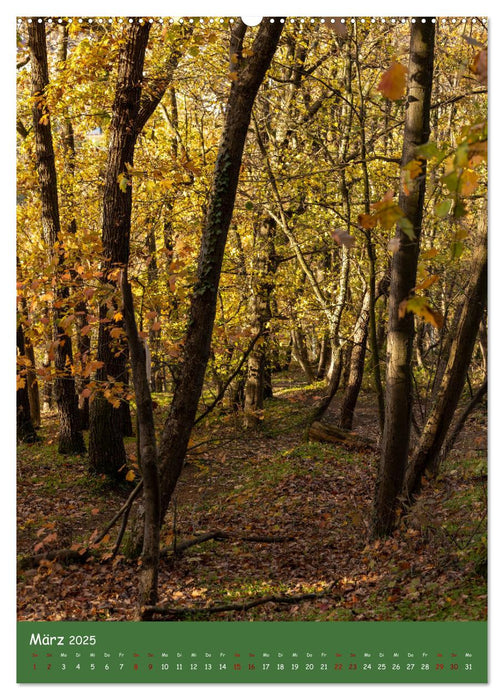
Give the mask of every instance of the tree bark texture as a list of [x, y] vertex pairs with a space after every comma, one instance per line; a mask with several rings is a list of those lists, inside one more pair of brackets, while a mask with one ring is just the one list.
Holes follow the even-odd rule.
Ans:
[[[134, 22], [128, 28], [128, 36], [119, 58], [118, 75], [113, 109], [103, 202], [102, 240], [105, 263], [102, 271], [104, 283], [110, 287], [109, 303], [101, 304], [97, 359], [104, 364], [96, 373], [96, 380], [106, 384], [110, 376], [115, 384], [126, 383], [127, 349], [123, 337], [114, 338], [111, 332], [115, 328], [122, 328], [122, 320], [113, 320], [119, 309], [116, 294], [118, 273], [127, 266], [129, 257], [132, 198], [132, 184], [128, 175], [127, 165], [132, 166], [138, 132], [136, 128], [140, 107], [144, 59], [151, 24]], [[124, 409], [116, 408], [103, 396], [98, 396], [93, 399], [90, 409], [89, 459], [91, 471], [106, 474], [114, 479], [120, 478], [119, 471], [127, 461], [123, 440], [124, 428]], [[122, 177], [124, 185], [119, 186]]]
[[487, 254], [486, 237], [478, 242], [474, 253], [472, 277], [457, 325], [455, 335], [451, 344], [447, 363], [435, 404], [430, 413], [407, 470], [405, 482], [405, 496], [410, 500], [420, 488], [422, 477], [428, 472], [437, 473], [438, 458], [458, 404], [464, 385], [467, 372], [471, 359], [479, 327], [485, 308], [487, 289]]
[[[412, 313], [406, 313], [403, 318], [399, 318], [399, 304], [408, 297], [415, 285], [422, 221], [425, 190], [425, 161], [422, 172], [411, 184], [407, 195], [403, 188], [399, 197], [399, 205], [413, 226], [415, 238], [411, 240], [399, 227], [396, 234], [401, 243], [392, 260], [388, 311], [389, 315], [389, 328], [387, 342], [387, 357], [385, 419], [372, 525], [374, 536], [385, 536], [393, 530], [396, 519], [397, 499], [402, 490], [408, 454], [412, 407], [411, 368], [412, 344], [414, 332], [414, 319]], [[408, 91], [401, 165], [402, 169], [415, 158], [417, 146], [427, 142], [429, 137], [429, 117], [433, 70], [435, 26], [429, 17], [423, 24], [418, 17], [411, 27]]]
[[[241, 56], [241, 40], [232, 57], [237, 60], [237, 78], [233, 80], [225, 112], [226, 118], [215, 165], [212, 191], [201, 242], [196, 281], [191, 301], [183, 358], [168, 417], [163, 430], [159, 452], [159, 459], [161, 474], [161, 518], [165, 514], [184, 463], [186, 451], [203, 385], [210, 347], [222, 261], [233, 209], [242, 157], [254, 100], [275, 52], [283, 26], [277, 17], [272, 24], [269, 18], [263, 18], [251, 49], [251, 55], [247, 58]], [[240, 20], [234, 27], [233, 36], [242, 29]]]
[[[32, 111], [35, 137], [36, 157], [42, 208], [42, 224], [48, 256], [58, 255], [60, 269], [64, 261], [59, 247], [60, 223], [57, 180], [50, 119], [45, 97], [45, 90], [49, 83], [45, 27], [45, 22], [32, 21], [28, 30], [31, 64], [33, 106]], [[53, 341], [55, 369], [54, 394], [58, 406], [59, 422], [58, 448], [60, 453], [65, 454], [84, 453], [85, 449], [80, 424], [74, 377], [72, 372], [73, 362], [71, 340], [59, 323], [66, 313], [65, 300], [68, 296], [68, 288], [58, 281], [54, 291], [56, 303], [53, 308]]]

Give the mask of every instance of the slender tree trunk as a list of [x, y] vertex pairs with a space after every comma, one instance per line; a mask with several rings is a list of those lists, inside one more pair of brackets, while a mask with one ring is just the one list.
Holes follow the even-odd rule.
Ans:
[[[403, 318], [399, 318], [399, 304], [408, 297], [416, 282], [416, 273], [421, 231], [425, 190], [425, 162], [422, 174], [412, 182], [408, 195], [402, 190], [399, 199], [399, 205], [413, 226], [415, 237], [413, 241], [398, 228], [396, 234], [400, 242], [399, 248], [392, 259], [389, 305], [389, 324], [387, 346], [386, 409], [372, 526], [374, 536], [388, 535], [393, 529], [396, 521], [397, 499], [402, 490], [408, 454], [412, 407], [411, 376], [412, 343], [414, 332], [414, 321], [412, 313], [406, 313]], [[405, 167], [416, 155], [416, 147], [428, 141], [429, 133], [429, 116], [433, 69], [435, 26], [429, 17], [423, 24], [418, 17], [411, 27], [408, 92], [401, 166]]]
[[133, 298], [131, 288], [127, 278], [127, 270], [123, 270], [122, 277], [123, 312], [129, 347], [137, 411], [139, 462], [143, 480], [144, 525], [139, 594], [140, 618], [142, 614], [141, 608], [145, 605], [154, 605], [157, 601], [157, 591], [160, 535], [160, 495], [156, 439], [153, 409], [149, 384], [146, 360], [145, 345], [139, 337], [135, 318]]
[[[17, 438], [19, 442], [32, 443], [37, 441], [38, 437], [31, 418], [30, 404], [28, 388], [28, 373], [24, 371], [20, 373], [16, 394], [17, 424]], [[18, 355], [23, 358], [26, 357], [26, 349], [23, 329], [20, 323], [17, 325], [16, 339]]]
[[273, 279], [276, 268], [275, 251], [273, 238], [276, 226], [275, 221], [268, 217], [259, 223], [256, 239], [257, 254], [254, 263], [251, 282], [251, 295], [250, 300], [252, 315], [252, 331], [254, 335], [261, 335], [249, 356], [244, 408], [245, 420], [245, 427], [249, 428], [257, 426], [260, 421], [259, 413], [262, 409], [266, 390], [268, 354], [268, 347], [271, 316], [271, 296], [274, 286]]
[[[80, 396], [90, 382], [90, 377], [83, 377], [83, 371], [85, 363], [88, 359], [91, 346], [91, 337], [87, 334], [83, 334], [82, 330], [87, 324], [88, 310], [86, 301], [82, 300], [75, 303], [75, 323], [77, 334], [77, 351], [75, 359], [76, 366], [80, 366], [80, 371], [76, 372], [77, 379], [76, 384], [78, 396], [78, 405], [81, 429], [89, 429], [89, 396]], [[65, 107], [62, 127], [63, 135], [63, 150], [65, 163], [72, 180], [69, 193], [70, 207], [70, 220], [68, 224], [68, 230], [76, 238], [77, 230], [77, 221], [74, 215], [75, 205], [73, 187], [73, 180], [75, 172], [75, 160], [76, 156], [74, 132], [72, 122]], [[69, 33], [67, 23], [59, 27], [60, 35], [58, 51], [58, 58], [60, 66], [64, 66], [67, 59]], [[70, 270], [74, 281], [80, 277], [76, 271]]]
[[348, 379], [345, 386], [345, 392], [342, 401], [340, 419], [340, 425], [341, 429], [352, 430], [354, 413], [362, 382], [363, 375], [369, 324], [370, 308], [372, 295], [369, 287], [365, 293], [362, 303], [361, 309], [354, 330], [352, 344], [349, 360], [349, 372]]
[[[33, 107], [33, 122], [35, 137], [37, 166], [42, 206], [42, 222], [48, 254], [53, 256], [59, 245], [60, 225], [57, 180], [50, 119], [45, 98], [45, 91], [49, 81], [48, 71], [45, 26], [44, 22], [33, 21], [28, 28], [31, 59]], [[66, 313], [65, 301], [68, 297], [68, 288], [58, 282], [54, 291], [57, 302], [53, 308], [55, 371], [54, 392], [58, 408], [60, 424], [58, 443], [59, 452], [63, 454], [84, 452], [85, 448], [80, 426], [74, 377], [72, 372], [73, 362], [71, 340], [59, 323]], [[63, 257], [60, 250], [59, 268], [63, 263]]]
[[485, 397], [488, 388], [486, 378], [485, 380], [464, 409], [450, 433], [444, 442], [438, 458], [433, 464], [433, 471], [437, 472], [439, 465], [446, 460], [446, 458], [453, 447], [457, 438], [462, 430], [468, 417]]
[[[226, 119], [215, 166], [213, 187], [201, 243], [196, 282], [191, 302], [183, 359], [170, 410], [162, 435], [159, 453], [161, 476], [161, 520], [164, 517], [184, 463], [187, 447], [203, 385], [205, 372], [209, 356], [212, 331], [215, 316], [218, 287], [226, 241], [234, 205], [242, 157], [254, 100], [275, 52], [283, 26], [277, 17], [273, 23], [267, 17], [262, 20], [248, 58], [243, 57], [241, 53], [242, 39], [238, 39], [232, 57], [237, 63], [237, 78], [233, 80], [225, 113]], [[241, 20], [233, 28], [234, 38], [243, 29]]]
[[310, 383], [314, 381], [314, 373], [309, 361], [308, 352], [306, 345], [306, 341], [304, 332], [300, 325], [297, 325], [292, 331], [292, 336], [293, 353], [296, 360], [300, 366], [305, 376], [307, 382]]
[[467, 294], [457, 325], [455, 336], [451, 345], [447, 364], [435, 404], [428, 418], [408, 468], [405, 481], [405, 495], [409, 500], [420, 489], [422, 476], [428, 472], [437, 473], [439, 463], [438, 458], [458, 404], [463, 388], [479, 327], [485, 308], [487, 285], [487, 254], [486, 241], [482, 240], [478, 244], [474, 255], [472, 279]]

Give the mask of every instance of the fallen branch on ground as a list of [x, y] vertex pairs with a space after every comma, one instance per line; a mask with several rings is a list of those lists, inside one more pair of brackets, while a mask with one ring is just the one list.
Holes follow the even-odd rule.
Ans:
[[182, 541], [173, 548], [163, 548], [160, 553], [162, 556], [179, 554], [189, 548], [207, 541], [213, 540], [220, 541], [233, 539], [243, 541], [247, 541], [261, 543], [271, 543], [291, 541], [295, 538], [291, 536], [284, 537], [280, 536], [254, 535], [242, 535], [220, 531], [208, 532], [191, 539]]
[[176, 608], [160, 606], [145, 606], [142, 612], [142, 620], [152, 620], [153, 616], [161, 616], [161, 620], [172, 619], [182, 619], [194, 616], [209, 616], [224, 612], [238, 611], [242, 612], [268, 603], [272, 603], [286, 605], [292, 605], [302, 601], [329, 597], [341, 599], [343, 594], [331, 592], [334, 586], [334, 582], [323, 591], [318, 593], [308, 593], [295, 596], [282, 595], [278, 596], [268, 596], [239, 603], [219, 605], [206, 608], [189, 607], [191, 608]]
[[62, 562], [84, 563], [93, 553], [89, 549], [79, 550], [64, 548], [66, 549], [54, 550], [49, 552], [23, 557], [18, 562], [18, 569], [22, 571], [38, 567], [45, 561], [51, 562], [55, 561]]

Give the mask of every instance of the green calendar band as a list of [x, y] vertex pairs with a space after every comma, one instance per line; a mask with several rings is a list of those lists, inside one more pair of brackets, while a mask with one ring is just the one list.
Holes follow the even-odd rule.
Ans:
[[487, 683], [487, 622], [308, 622], [141, 622], [19, 622], [17, 626], [17, 679], [19, 683], [147, 683], [350, 683], [407, 683]]

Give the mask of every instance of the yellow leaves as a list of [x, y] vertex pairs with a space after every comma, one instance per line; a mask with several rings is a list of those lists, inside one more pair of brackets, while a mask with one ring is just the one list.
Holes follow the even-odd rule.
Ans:
[[383, 96], [391, 100], [399, 100], [405, 95], [406, 87], [407, 68], [401, 64], [394, 61], [391, 66], [382, 76], [378, 88]]
[[428, 260], [433, 258], [437, 256], [439, 252], [439, 250], [438, 249], [433, 247], [433, 248], [423, 252], [421, 256], [422, 260]]
[[208, 588], [196, 588], [191, 591], [191, 597], [194, 598], [202, 597], [208, 590]]
[[228, 74], [228, 78], [232, 81], [234, 82], [235, 81], [238, 79], [238, 75], [237, 71], [233, 71]]
[[134, 481], [135, 477], [135, 471], [132, 469], [130, 469], [127, 473], [125, 477], [126, 480], [130, 482]]
[[433, 308], [427, 298], [420, 296], [414, 296], [402, 301], [399, 305], [399, 310], [398, 314], [400, 319], [404, 318], [404, 317], [407, 312], [411, 312], [422, 318], [428, 323], [439, 329], [444, 325], [444, 318], [442, 314]]
[[127, 192], [127, 187], [131, 185], [131, 181], [126, 172], [121, 172], [117, 177], [117, 179], [118, 185], [121, 191], [125, 193]]
[[404, 193], [408, 196], [410, 193], [410, 188], [411, 184], [418, 176], [422, 174], [424, 170], [425, 160], [421, 159], [412, 159], [403, 169], [401, 174], [402, 176], [402, 186]]

